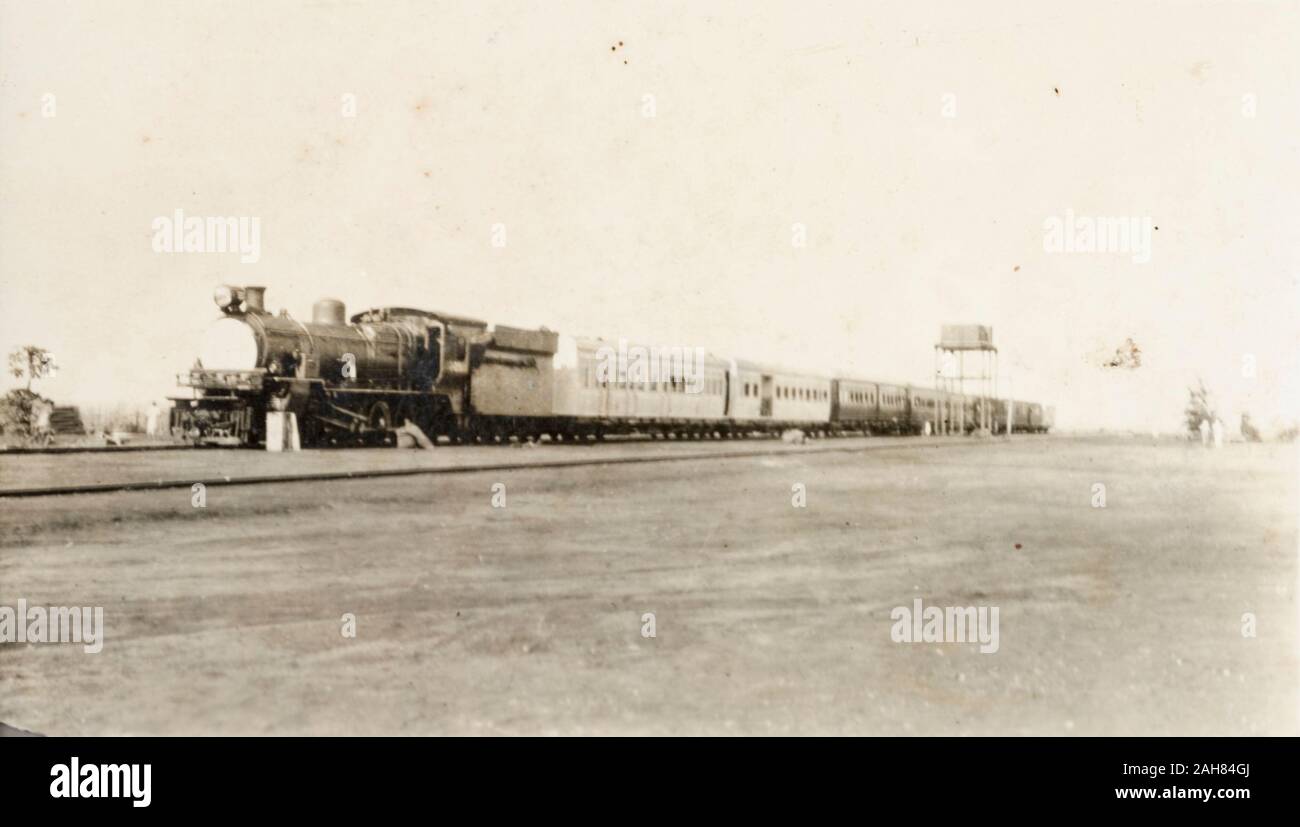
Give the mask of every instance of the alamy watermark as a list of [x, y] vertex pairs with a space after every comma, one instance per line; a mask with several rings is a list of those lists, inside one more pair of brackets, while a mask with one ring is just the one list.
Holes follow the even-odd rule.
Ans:
[[260, 218], [244, 216], [185, 216], [184, 211], [178, 207], [171, 216], [159, 216], [153, 219], [151, 226], [153, 230], [152, 249], [158, 253], [239, 253], [241, 263], [247, 264], [256, 263], [260, 258]]
[[59, 763], [52, 766], [50, 773], [52, 779], [49, 790], [51, 798], [124, 798], [132, 801], [132, 806], [138, 808], [148, 807], [151, 802], [151, 764], [81, 764], [78, 756], [72, 756], [68, 763]]
[[903, 606], [895, 607], [889, 615], [893, 623], [890, 634], [892, 641], [902, 643], [978, 643], [980, 652], [985, 654], [996, 653], [999, 648], [999, 607], [952, 607], [924, 606], [921, 598], [915, 598], [912, 607]]
[[596, 351], [596, 382], [604, 384], [622, 384], [639, 385], [663, 383], [671, 388], [680, 388], [684, 393], [699, 394], [705, 389], [704, 365], [705, 353], [702, 347], [658, 346], [629, 345], [627, 340], [619, 338], [617, 348], [603, 344]]
[[1044, 222], [1044, 251], [1050, 253], [1098, 253], [1129, 254], [1134, 264], [1149, 264], [1152, 254], [1153, 219], [1148, 216], [1076, 216], [1073, 210], [1067, 210], [1064, 216], [1049, 216]]
[[60, 607], [28, 606], [26, 600], [19, 599], [16, 608], [0, 605], [0, 643], [81, 643], [85, 653], [96, 654], [102, 651], [104, 626], [103, 621], [103, 607]]

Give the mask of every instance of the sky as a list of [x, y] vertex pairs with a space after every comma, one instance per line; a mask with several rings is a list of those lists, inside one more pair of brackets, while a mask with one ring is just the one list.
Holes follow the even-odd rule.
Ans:
[[[1296, 231], [1300, 210], [1300, 5], [1293, 2], [580, 3], [230, 2], [123, 2], [0, 3], [0, 350], [33, 343], [53, 351], [61, 369], [36, 388], [62, 404], [142, 406], [168, 395], [196, 355], [218, 283], [266, 285], [268, 308], [306, 319], [318, 297], [340, 298], [351, 311], [378, 305], [413, 305], [513, 325], [679, 346], [817, 371], [931, 385], [940, 325], [971, 322], [993, 326], [1002, 393], [1055, 405], [1062, 428], [1179, 429], [1189, 384], [1203, 377], [1233, 429], [1242, 409], [1264, 424], [1300, 417], [1300, 257]], [[255, 263], [235, 252], [158, 252], [153, 222], [179, 210], [189, 216], [258, 219], [260, 248]], [[1131, 250], [1048, 249], [1046, 225], [1069, 216], [1150, 222], [1149, 260]], [[1106, 366], [1128, 339], [1140, 350], [1140, 366]]]

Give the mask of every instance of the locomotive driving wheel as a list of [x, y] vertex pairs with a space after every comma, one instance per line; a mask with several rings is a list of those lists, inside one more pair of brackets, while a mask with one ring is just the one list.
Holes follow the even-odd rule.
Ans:
[[392, 426], [391, 412], [388, 405], [383, 401], [377, 401], [370, 406], [367, 418], [367, 429], [372, 437], [381, 442], [387, 440]]

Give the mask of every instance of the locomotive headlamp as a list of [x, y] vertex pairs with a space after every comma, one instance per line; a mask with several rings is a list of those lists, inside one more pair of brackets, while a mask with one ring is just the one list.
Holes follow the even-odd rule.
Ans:
[[220, 285], [215, 289], [213, 298], [217, 306], [224, 312], [228, 313], [235, 312], [243, 300], [242, 291], [238, 288], [227, 285]]

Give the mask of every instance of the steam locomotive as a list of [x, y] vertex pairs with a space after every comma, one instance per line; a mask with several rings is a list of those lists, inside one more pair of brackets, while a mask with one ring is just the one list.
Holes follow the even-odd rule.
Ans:
[[186, 392], [172, 397], [172, 432], [195, 442], [255, 446], [266, 440], [268, 412], [294, 413], [304, 445], [392, 441], [399, 426], [413, 425], [430, 438], [445, 437], [454, 442], [550, 439], [555, 441], [600, 439], [609, 434], [642, 434], [665, 438], [731, 438], [796, 429], [815, 436], [843, 433], [964, 433], [991, 422], [993, 431], [1045, 432], [1053, 426], [1054, 410], [1038, 404], [959, 395], [915, 386], [826, 376], [705, 354], [661, 372], [609, 367], [614, 346], [607, 340], [563, 336], [545, 328], [525, 330], [437, 312], [401, 307], [372, 308], [347, 318], [343, 303], [329, 298], [317, 301], [309, 323], [266, 311], [264, 287], [218, 286], [213, 299], [223, 314], [206, 331], [195, 366], [177, 379]]

